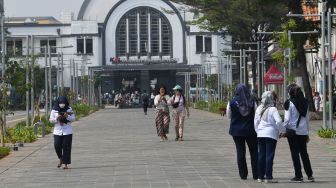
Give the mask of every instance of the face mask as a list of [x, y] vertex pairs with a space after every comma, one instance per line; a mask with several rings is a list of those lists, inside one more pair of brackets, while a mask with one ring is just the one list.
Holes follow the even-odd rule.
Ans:
[[59, 104], [60, 109], [61, 108], [64, 108], [65, 106], [65, 104]]

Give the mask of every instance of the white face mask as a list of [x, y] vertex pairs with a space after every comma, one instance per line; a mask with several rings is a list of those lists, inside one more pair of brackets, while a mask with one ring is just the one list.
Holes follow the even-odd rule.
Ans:
[[64, 108], [65, 106], [65, 104], [59, 104], [60, 109], [61, 108]]

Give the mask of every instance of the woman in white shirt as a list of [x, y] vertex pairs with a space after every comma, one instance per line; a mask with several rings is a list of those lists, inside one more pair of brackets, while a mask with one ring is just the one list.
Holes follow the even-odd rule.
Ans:
[[300, 158], [301, 156], [302, 163], [307, 176], [308, 176], [308, 181], [313, 182], [315, 181], [313, 175], [313, 173], [309, 157], [307, 150], [307, 144], [309, 141], [309, 113], [308, 102], [303, 93], [300, 87], [295, 84], [289, 85], [289, 93], [290, 99], [285, 102], [285, 117], [284, 124], [287, 130], [292, 130], [293, 134], [287, 134], [290, 132], [286, 130], [286, 134], [290, 149], [293, 164], [295, 172], [295, 177], [290, 180], [296, 182], [303, 182], [303, 175], [302, 175]]
[[72, 139], [73, 129], [70, 123], [75, 120], [75, 115], [71, 107], [69, 107], [69, 103], [66, 97], [62, 96], [60, 96], [57, 100], [55, 105], [51, 112], [49, 121], [55, 125], [53, 132], [54, 136], [54, 145], [56, 153], [59, 159], [60, 160], [58, 165], [57, 166], [59, 169], [64, 163], [64, 169], [68, 169], [68, 165], [71, 164], [71, 155]]
[[171, 104], [173, 107], [173, 118], [175, 121], [176, 122], [175, 129], [176, 136], [175, 141], [183, 141], [184, 123], [185, 118], [186, 114], [189, 118], [189, 109], [188, 104], [186, 99], [182, 93], [182, 87], [178, 85], [177, 85], [172, 89], [175, 91], [175, 95], [172, 96], [169, 101], [168, 104]]
[[276, 107], [274, 107], [274, 100], [273, 95], [271, 91], [267, 91], [263, 93], [262, 98], [261, 104], [256, 111], [254, 120], [255, 130], [257, 134], [258, 140], [258, 182], [272, 183], [276, 183], [277, 181], [273, 179], [273, 163], [277, 141], [281, 131], [282, 133], [284, 129], [282, 125], [282, 120], [280, 116]]
[[159, 94], [157, 95], [156, 96], [154, 100], [154, 104], [156, 108], [156, 113], [155, 122], [158, 136], [160, 136], [160, 141], [163, 142], [164, 140], [168, 140], [167, 134], [169, 133], [169, 127], [170, 119], [168, 103], [169, 97], [167, 94], [166, 86], [162, 85], [159, 88]]

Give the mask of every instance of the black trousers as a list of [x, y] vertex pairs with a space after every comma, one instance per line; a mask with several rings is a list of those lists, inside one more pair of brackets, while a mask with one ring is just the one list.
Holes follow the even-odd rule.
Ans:
[[62, 160], [63, 164], [71, 164], [71, 156], [72, 138], [72, 134], [70, 135], [65, 135], [61, 136], [57, 135], [54, 135], [54, 145], [56, 153], [58, 157], [58, 158]]
[[253, 179], [257, 179], [258, 177], [258, 167], [257, 169], [258, 163], [258, 147], [257, 136], [251, 136], [245, 137], [237, 136], [233, 136], [233, 139], [235, 143], [236, 147], [237, 155], [237, 159], [239, 171], [239, 176], [240, 174], [241, 179], [246, 179], [248, 174], [248, 172], [246, 160], [246, 147], [245, 142], [247, 143], [249, 150], [251, 159], [251, 163]]
[[148, 105], [149, 104], [143, 104], [143, 108], [145, 115], [147, 113]]
[[306, 135], [295, 135], [297, 136], [287, 138], [289, 145], [292, 159], [295, 172], [295, 177], [300, 178], [302, 178], [303, 177], [301, 169], [300, 156], [302, 161], [305, 172], [308, 177], [312, 177], [313, 173], [309, 157], [307, 150], [307, 142], [308, 136]]

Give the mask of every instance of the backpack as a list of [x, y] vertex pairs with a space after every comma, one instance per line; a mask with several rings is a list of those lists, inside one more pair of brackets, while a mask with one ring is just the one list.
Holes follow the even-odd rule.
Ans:
[[142, 99], [143, 103], [147, 104], [148, 102], [149, 104], [149, 98], [147, 94], [145, 94], [147, 93], [143, 94]]

